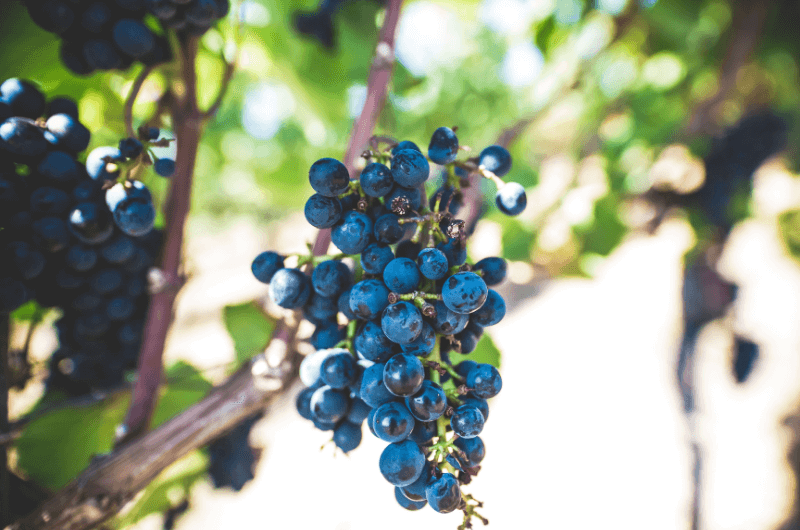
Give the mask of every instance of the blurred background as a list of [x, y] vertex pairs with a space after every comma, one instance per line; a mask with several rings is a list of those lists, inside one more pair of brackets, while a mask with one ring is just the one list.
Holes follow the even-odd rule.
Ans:
[[[426, 145], [437, 126], [457, 127], [460, 142], [476, 149], [506, 141], [515, 161], [509, 178], [527, 187], [528, 209], [517, 218], [502, 217], [488, 201], [469, 248], [471, 261], [498, 254], [509, 260], [509, 279], [499, 289], [511, 309], [502, 323], [488, 330], [476, 354], [499, 365], [505, 383], [482, 437], [488, 449], [482, 472], [468, 489], [481, 501], [492, 528], [739, 529], [800, 529], [800, 408], [800, 191], [798, 139], [800, 110], [800, 2], [758, 0], [422, 0], [405, 2], [397, 32], [396, 67], [377, 133]], [[265, 345], [280, 310], [260, 307], [267, 289], [250, 274], [251, 260], [264, 249], [302, 253], [315, 234], [300, 210], [311, 192], [306, 171], [320, 157], [342, 158], [354, 118], [360, 113], [383, 7], [375, 0], [344, 0], [332, 11], [333, 34], [302, 34], [297, 27], [297, 14], [319, 9], [315, 2], [240, 1], [221, 26], [204, 34], [199, 60], [201, 104], [211, 103], [241, 23], [240, 62], [228, 96], [201, 142], [185, 249], [187, 284], [180, 294], [166, 352], [167, 378], [156, 424], [196, 401]], [[460, 515], [403, 511], [377, 469], [382, 444], [368, 435], [358, 449], [345, 457], [293, 409], [297, 386], [257, 421], [241, 428], [217, 477], [206, 473], [214, 451], [196, 451], [170, 467], [108, 526], [113, 529], [323, 528], [332, 530], [456, 528]], [[73, 407], [40, 414], [49, 357], [58, 348], [52, 315], [26, 306], [13, 315], [12, 344], [26, 375], [10, 397], [11, 420], [22, 427], [11, 449], [11, 466], [32, 492], [57, 489], [81, 472], [94, 455], [108, 450], [130, 399], [127, 386]], [[48, 93], [75, 97], [94, 146], [115, 144], [124, 134], [123, 105], [138, 69], [76, 78], [59, 63], [58, 41], [33, 24], [22, 5], [5, 2], [0, 27], [0, 76], [36, 80]], [[149, 76], [136, 102], [135, 116], [147, 116], [176, 72], [165, 66]], [[146, 183], [163, 200], [167, 183], [153, 178]]]

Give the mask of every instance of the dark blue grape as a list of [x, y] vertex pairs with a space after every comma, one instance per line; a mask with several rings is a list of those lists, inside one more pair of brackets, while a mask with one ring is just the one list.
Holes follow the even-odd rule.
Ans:
[[87, 244], [94, 245], [99, 244], [109, 239], [113, 233], [113, 225], [111, 216], [106, 209], [93, 202], [84, 202], [76, 205], [69, 215], [69, 223], [68, 225], [70, 232], [82, 242]]
[[474, 368], [478, 366], [477, 362], [469, 360], [463, 360], [459, 364], [455, 366], [455, 370], [458, 374], [464, 378], [466, 378], [469, 372]]
[[402, 353], [394, 356], [385, 364], [383, 374], [383, 382], [387, 389], [394, 395], [403, 397], [415, 394], [422, 386], [424, 379], [424, 369], [420, 360], [415, 356]]
[[360, 423], [356, 424], [351, 423], [348, 421], [344, 421], [334, 430], [333, 439], [335, 445], [345, 453], [347, 453], [355, 449], [360, 445], [362, 438], [362, 431]]
[[148, 233], [153, 229], [156, 214], [151, 195], [145, 185], [139, 181], [127, 181], [123, 184], [119, 183], [106, 191], [106, 202], [112, 212], [114, 221], [120, 230], [131, 236], [140, 237]]
[[45, 116], [50, 117], [57, 114], [65, 114], [78, 121], [78, 107], [76, 102], [70, 98], [61, 96], [59, 96], [51, 99], [46, 105]]
[[356, 283], [351, 290], [349, 304], [352, 311], [359, 319], [371, 320], [377, 317], [388, 305], [388, 298], [389, 292], [382, 281], [371, 279]]
[[385, 364], [381, 363], [376, 363], [365, 370], [362, 377], [362, 381], [358, 397], [372, 407], [376, 408], [383, 404], [396, 399], [394, 394], [389, 391], [383, 381]]
[[459, 343], [457, 348], [453, 348], [461, 354], [468, 354], [474, 351], [483, 333], [483, 329], [479, 326], [471, 321], [465, 329], [454, 336], [454, 337]]
[[357, 375], [355, 358], [348, 352], [340, 352], [332, 355], [328, 356], [323, 360], [320, 371], [322, 381], [331, 388], [342, 389], [349, 386]]
[[478, 435], [483, 429], [485, 420], [478, 407], [472, 404], [462, 404], [454, 410], [450, 420], [450, 424], [455, 434], [463, 438], [472, 438]]
[[45, 217], [32, 223], [33, 241], [38, 247], [47, 252], [54, 253], [59, 251], [66, 247], [69, 242], [69, 234], [66, 224], [61, 219], [53, 217]]
[[106, 307], [106, 314], [109, 319], [117, 321], [125, 321], [133, 315], [135, 308], [134, 302], [129, 297], [115, 297], [109, 301]]
[[97, 264], [97, 254], [94, 250], [81, 245], [71, 245], [65, 256], [65, 261], [69, 267], [78, 272], [85, 272], [92, 269]]
[[394, 244], [400, 241], [405, 233], [405, 227], [399, 223], [400, 217], [393, 213], [388, 213], [380, 217], [375, 221], [374, 228], [374, 233], [375, 237], [379, 243], [389, 245]]
[[318, 229], [329, 228], [333, 226], [341, 219], [342, 213], [342, 207], [340, 201], [334, 197], [327, 197], [320, 194], [313, 194], [307, 201], [305, 205], [304, 212], [307, 221], [313, 226]]
[[436, 337], [434, 330], [427, 322], [423, 322], [422, 330], [417, 339], [407, 344], [401, 345], [402, 351], [405, 353], [417, 356], [427, 356], [433, 349], [435, 345]]
[[471, 388], [474, 395], [480, 398], [488, 399], [498, 394], [502, 388], [502, 379], [498, 371], [494, 366], [487, 364], [479, 364], [468, 371], [466, 378], [466, 385]]
[[408, 440], [389, 444], [382, 452], [379, 462], [379, 468], [385, 479], [395, 486], [406, 486], [417, 480], [422, 473], [426, 462], [425, 457], [418, 445], [415, 442]]
[[397, 185], [407, 188], [415, 188], [423, 184], [429, 178], [430, 167], [426, 158], [418, 151], [411, 149], [407, 149], [396, 152], [393, 157], [391, 163], [391, 169], [392, 177]]
[[423, 508], [427, 505], [427, 501], [425, 500], [418, 501], [409, 499], [405, 496], [400, 487], [395, 486], [395, 497], [400, 506], [407, 510], [412, 511], [419, 510]]
[[390, 359], [396, 353], [396, 346], [383, 332], [380, 325], [374, 321], [368, 321], [357, 333], [354, 340], [354, 348], [356, 352], [361, 358], [378, 363], [382, 363]]
[[455, 446], [462, 450], [466, 458], [465, 464], [469, 467], [473, 467], [479, 464], [485, 458], [485, 446], [480, 437], [476, 436], [471, 438], [457, 438], [454, 442]]
[[265, 251], [257, 256], [254, 260], [251, 266], [252, 272], [256, 279], [263, 283], [268, 284], [277, 271], [284, 267], [284, 257], [277, 253], [272, 251]]
[[311, 398], [310, 405], [312, 416], [315, 420], [326, 423], [333, 423], [337, 422], [345, 416], [349, 407], [350, 402], [349, 393], [345, 391], [334, 389], [328, 386], [322, 386], [313, 393]]
[[113, 15], [108, 5], [102, 2], [95, 2], [86, 9], [81, 17], [80, 23], [83, 29], [95, 34], [99, 33], [104, 30], [108, 23], [113, 19]]
[[130, 258], [135, 254], [137, 247], [131, 239], [123, 235], [119, 235], [114, 238], [102, 246], [100, 250], [100, 255], [108, 262], [114, 264], [121, 264]]
[[496, 198], [496, 203], [498, 208], [503, 213], [510, 216], [516, 216], [523, 212], [527, 204], [527, 199], [525, 189], [519, 184], [515, 182], [509, 182], [502, 187], [497, 193]]
[[132, 19], [120, 19], [114, 26], [112, 31], [114, 43], [126, 54], [132, 57], [140, 57], [151, 51], [155, 45], [155, 36], [149, 28], [140, 21]]
[[427, 422], [417, 421], [414, 429], [409, 437], [409, 439], [421, 445], [428, 443], [433, 437], [437, 436], [437, 427], [436, 422]]
[[[425, 501], [426, 498], [425, 489], [432, 477], [432, 472], [433, 466], [430, 461], [426, 461], [423, 471], [418, 479], [412, 483], [406, 486], [400, 488], [404, 496], [409, 499], [415, 501]], [[422, 422], [417, 421], [414, 431], [415, 433]], [[426, 425], [436, 425], [432, 422]]]
[[159, 158], [154, 163], [154, 170], [159, 176], [167, 178], [173, 176], [176, 168], [175, 161], [171, 159], [165, 158]]
[[434, 421], [444, 414], [447, 407], [447, 402], [445, 393], [441, 386], [426, 379], [419, 390], [414, 394], [405, 398], [405, 402], [408, 409], [416, 420], [425, 422]]
[[479, 156], [479, 164], [499, 177], [506, 175], [510, 171], [512, 164], [512, 159], [510, 154], [504, 147], [497, 145], [493, 145], [484, 149]]
[[312, 188], [319, 194], [328, 197], [336, 197], [348, 190], [350, 179], [348, 170], [342, 163], [337, 160], [330, 158], [324, 158], [314, 162], [309, 171], [309, 178]]
[[119, 175], [119, 168], [116, 163], [122, 161], [123, 157], [118, 148], [109, 146], [102, 146], [91, 151], [86, 160], [86, 169], [89, 176], [93, 179], [99, 181], [108, 181], [115, 180]]
[[31, 215], [35, 217], [50, 216], [58, 216], [66, 212], [70, 202], [67, 193], [59, 189], [45, 186], [35, 189], [32, 193], [30, 199], [30, 209]]
[[313, 289], [320, 295], [326, 297], [334, 297], [350, 286], [352, 274], [348, 267], [340, 261], [336, 260], [328, 260], [317, 265], [313, 271], [311, 279]]
[[470, 321], [482, 327], [492, 326], [500, 322], [506, 314], [506, 306], [503, 297], [492, 289], [488, 289], [488, 293], [484, 304], [478, 310], [471, 314]]
[[478, 310], [484, 303], [488, 294], [488, 289], [484, 281], [476, 274], [472, 272], [459, 272], [449, 277], [444, 283], [442, 290], [442, 300], [447, 307], [456, 313], [467, 314], [472, 313]]
[[313, 417], [310, 406], [311, 398], [316, 389], [315, 387], [308, 387], [299, 392], [295, 402], [297, 410], [301, 417], [313, 421]]
[[453, 162], [457, 157], [459, 145], [458, 139], [455, 133], [449, 127], [440, 127], [433, 133], [428, 150], [428, 156], [433, 162], [438, 164], [443, 165]]
[[438, 300], [433, 304], [436, 311], [436, 315], [432, 321], [432, 327], [438, 333], [444, 335], [453, 335], [458, 333], [465, 329], [469, 321], [469, 316], [465, 314], [457, 313], [451, 310], [441, 301]]
[[394, 254], [389, 246], [376, 243], [372, 243], [365, 248], [360, 257], [360, 263], [366, 274], [371, 274], [378, 275], [383, 274], [384, 269], [394, 258]]
[[488, 402], [484, 399], [476, 397], [471, 395], [466, 396], [461, 398], [462, 404], [469, 404], [474, 406], [478, 408], [483, 416], [485, 422], [488, 421], [489, 413], [489, 407]]
[[410, 293], [418, 287], [421, 278], [419, 270], [415, 262], [408, 258], [396, 258], [388, 264], [383, 272], [383, 277], [385, 285], [393, 292], [403, 294]]
[[10, 106], [15, 116], [20, 116], [33, 119], [39, 118], [43, 114], [45, 107], [45, 97], [38, 88], [31, 83], [27, 81], [16, 78], [9, 78], [0, 85], [0, 96], [4, 102]]
[[383, 164], [377, 163], [370, 163], [362, 171], [360, 177], [361, 187], [366, 195], [377, 198], [385, 196], [392, 190], [394, 183], [391, 170]]
[[10, 243], [6, 246], [6, 254], [14, 264], [19, 276], [23, 279], [30, 280], [40, 275], [44, 269], [46, 261], [43, 255], [31, 245], [28, 242], [18, 241]]
[[89, 130], [75, 118], [65, 113], [61, 113], [54, 115], [47, 119], [43, 135], [46, 141], [59, 149], [72, 153], [77, 153], [86, 149], [90, 143], [91, 134]]
[[449, 473], [444, 473], [441, 477], [430, 482], [426, 489], [426, 498], [431, 507], [436, 511], [440, 513], [448, 513], [452, 512], [458, 508], [461, 502], [461, 495], [459, 486], [455, 477]]
[[269, 296], [278, 306], [288, 309], [294, 309], [302, 307], [308, 299], [311, 291], [310, 282], [305, 274], [299, 270], [294, 268], [286, 268], [278, 270], [273, 276], [269, 286]]
[[342, 352], [346, 353], [348, 350], [338, 349], [327, 349], [317, 351], [305, 357], [301, 363], [299, 371], [299, 375], [302, 382], [309, 387], [317, 387], [322, 385], [321, 372], [322, 363], [328, 357]]
[[746, 381], [750, 375], [759, 356], [759, 346], [753, 342], [736, 336], [734, 348], [734, 356], [733, 369], [735, 378], [738, 384]]
[[394, 155], [401, 151], [408, 149], [414, 150], [420, 153], [422, 153], [420, 148], [412, 141], [405, 140], [400, 142], [392, 148], [391, 153]]
[[333, 226], [331, 233], [331, 240], [344, 254], [359, 254], [371, 243], [373, 226], [371, 219], [366, 215], [362, 213], [354, 211], [349, 211], [345, 213], [340, 221]]
[[499, 284], [506, 278], [507, 270], [507, 263], [503, 258], [497, 257], [488, 257], [479, 261], [474, 265], [473, 270], [482, 272], [482, 277], [487, 286], [493, 286]]
[[420, 251], [417, 260], [420, 273], [426, 278], [433, 280], [438, 280], [445, 277], [448, 272], [448, 260], [445, 254], [439, 250], [434, 248], [425, 248]]
[[30, 119], [21, 117], [13, 117], [6, 120], [0, 127], [0, 137], [3, 141], [2, 145], [10, 153], [15, 156], [26, 158], [40, 157], [47, 151], [49, 144], [45, 139], [42, 129], [38, 127], [34, 121]]
[[387, 442], [398, 442], [407, 438], [413, 429], [415, 424], [414, 418], [404, 404], [396, 402], [389, 402], [378, 407], [373, 417], [372, 422], [373, 430], [378, 438]]
[[445, 243], [439, 243], [436, 248], [442, 252], [446, 257], [448, 262], [448, 266], [451, 267], [462, 265], [467, 260], [467, 251], [465, 242], [459, 238], [451, 238]]
[[73, 157], [66, 153], [61, 151], [53, 151], [46, 154], [38, 166], [37, 169], [40, 174], [47, 179], [54, 185], [61, 187], [68, 187], [74, 184], [80, 177], [80, 173], [77, 165]]
[[353, 400], [350, 408], [346, 417], [347, 421], [358, 425], [362, 423], [369, 415], [372, 408], [362, 400], [356, 397]]
[[390, 305], [383, 311], [381, 318], [381, 327], [385, 335], [391, 340], [399, 344], [408, 344], [412, 342], [421, 334], [423, 321], [421, 313], [413, 304], [406, 301], [400, 301]]
[[93, 39], [85, 42], [83, 46], [83, 58], [88, 66], [93, 69], [104, 70], [109, 70], [118, 68], [122, 66], [123, 62], [122, 58], [114, 46], [112, 42], [104, 39]]
[[103, 269], [90, 278], [90, 285], [95, 292], [101, 295], [108, 295], [122, 288], [123, 280], [122, 274], [116, 269]]
[[330, 322], [318, 325], [309, 340], [312, 346], [317, 349], [322, 349], [331, 348], [346, 338], [346, 329], [340, 328], [336, 322]]

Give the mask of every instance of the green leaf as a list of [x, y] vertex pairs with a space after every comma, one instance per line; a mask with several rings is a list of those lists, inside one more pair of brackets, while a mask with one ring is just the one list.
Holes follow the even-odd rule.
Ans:
[[503, 227], [502, 238], [502, 254], [507, 260], [529, 262], [531, 259], [531, 251], [535, 241], [535, 235], [524, 227], [519, 221], [507, 217], [502, 222]]
[[498, 368], [500, 367], [501, 358], [501, 354], [499, 350], [495, 345], [488, 333], [484, 333], [475, 350], [468, 355], [464, 355], [453, 352], [450, 353], [450, 357], [454, 366], [465, 360], [471, 360], [480, 363], [490, 364]]
[[120, 392], [99, 403], [85, 407], [72, 407], [58, 410], [31, 421], [26, 427], [16, 444], [16, 448], [19, 456], [18, 465], [29, 477], [44, 487], [54, 490], [61, 488], [78, 475], [90, 462], [93, 456], [108, 452], [112, 449], [115, 429], [123, 421], [130, 399], [128, 392]]
[[184, 362], [180, 361], [166, 370], [166, 375], [168, 383], [159, 398], [157, 406], [152, 419], [152, 426], [155, 427], [166, 421], [202, 399], [208, 393], [212, 387], [211, 383], [202, 377], [201, 373], [195, 367]]
[[778, 218], [779, 233], [789, 255], [800, 263], [800, 208], [782, 213]]
[[237, 359], [241, 363], [260, 353], [269, 342], [276, 322], [268, 317], [254, 302], [248, 302], [243, 304], [232, 306], [226, 306], [223, 313], [225, 325], [234, 343]]
[[40, 307], [35, 300], [31, 300], [20, 307], [11, 313], [12, 319], [19, 322], [27, 322], [40, 320], [46, 309]]
[[112, 525], [117, 528], [123, 528], [136, 523], [145, 517], [153, 513], [163, 513], [186, 497], [194, 484], [205, 477], [208, 465], [208, 459], [204, 452], [198, 450], [190, 453], [172, 464], [159, 474], [144, 490], [136, 503], [112, 521]]
[[627, 228], [620, 219], [618, 213], [618, 200], [614, 194], [610, 194], [595, 203], [594, 216], [594, 221], [586, 230], [576, 227], [576, 231], [583, 239], [582, 253], [592, 253], [602, 256], [606, 256], [614, 250], [627, 232]]

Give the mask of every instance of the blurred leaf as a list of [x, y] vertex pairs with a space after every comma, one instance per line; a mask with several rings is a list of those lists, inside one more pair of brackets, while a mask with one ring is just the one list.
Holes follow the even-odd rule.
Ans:
[[40, 306], [38, 304], [35, 300], [31, 300], [10, 314], [14, 321], [23, 322], [29, 322], [33, 320], [39, 320], [46, 310]]
[[475, 350], [471, 353], [467, 355], [462, 355], [455, 352], [450, 352], [450, 357], [453, 365], [457, 365], [462, 361], [468, 359], [480, 363], [490, 364], [500, 369], [501, 353], [495, 345], [488, 333], [484, 333], [479, 342]]
[[614, 250], [627, 232], [627, 228], [620, 219], [618, 213], [618, 200], [612, 193], [595, 203], [593, 223], [586, 229], [576, 227], [576, 233], [583, 237], [582, 253], [593, 253], [602, 256], [606, 256]]
[[782, 213], [778, 218], [778, 226], [781, 238], [790, 256], [800, 263], [800, 208]]
[[205, 379], [197, 368], [180, 360], [166, 370], [166, 378], [168, 383], [163, 390], [154, 413], [152, 423], [153, 428], [181, 412], [204, 397], [212, 387], [211, 383]]
[[190, 453], [172, 464], [159, 474], [143, 491], [134, 506], [125, 510], [122, 515], [113, 520], [113, 526], [117, 528], [127, 527], [154, 513], [162, 514], [172, 507], [184, 497], [188, 496], [191, 488], [195, 483], [206, 476], [208, 461], [206, 454], [202, 451], [197, 450]]
[[271, 319], [253, 302], [248, 302], [243, 304], [232, 306], [225, 306], [224, 311], [224, 321], [227, 330], [233, 340], [238, 363], [242, 363], [261, 352], [269, 342], [276, 322]]
[[502, 239], [502, 253], [505, 258], [512, 261], [530, 261], [531, 251], [535, 243], [535, 235], [517, 220], [506, 217], [506, 220], [501, 221], [503, 226]]
[[19, 457], [18, 464], [25, 474], [44, 487], [54, 490], [61, 488], [80, 473], [90, 462], [93, 456], [108, 452], [112, 449], [115, 429], [121, 423], [127, 410], [130, 399], [128, 393], [118, 393], [99, 403], [86, 407], [75, 407], [58, 410], [31, 421], [26, 427], [16, 445]]

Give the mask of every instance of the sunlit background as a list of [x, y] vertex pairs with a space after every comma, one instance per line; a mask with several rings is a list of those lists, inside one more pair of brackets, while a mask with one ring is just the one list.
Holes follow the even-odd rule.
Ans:
[[[467, 489], [482, 501], [492, 528], [574, 528], [751, 530], [796, 529], [796, 480], [789, 457], [800, 433], [800, 263], [787, 249], [800, 249], [800, 179], [797, 172], [797, 121], [800, 98], [796, 4], [710, 0], [534, 0], [432, 1], [406, 1], [397, 30], [395, 75], [377, 132], [425, 145], [438, 125], [457, 126], [460, 143], [480, 149], [514, 130], [512, 179], [527, 187], [528, 209], [517, 218], [502, 217], [490, 203], [469, 247], [471, 261], [498, 254], [509, 260], [509, 280], [499, 289], [511, 309], [502, 323], [486, 331], [501, 354], [502, 392], [491, 404], [491, 418], [481, 436], [488, 448], [480, 476]], [[350, 0], [336, 13], [337, 48], [330, 52], [293, 31], [292, 13], [317, 8], [312, 2], [244, 1], [218, 29], [205, 34], [199, 61], [202, 104], [212, 101], [224, 69], [219, 54], [232, 58], [237, 18], [241, 19], [240, 67], [221, 112], [209, 128], [200, 148], [185, 254], [189, 282], [180, 294], [165, 364], [191, 363], [208, 382], [221, 383], [240, 359], [226, 309], [264, 298], [267, 288], [252, 277], [249, 264], [260, 251], [303, 252], [316, 233], [303, 219], [302, 207], [309, 193], [307, 167], [323, 156], [342, 158], [352, 124], [366, 97], [366, 79], [383, 13], [379, 1]], [[165, 509], [188, 498], [189, 508], [174, 528], [456, 529], [460, 515], [402, 511], [376, 463], [384, 444], [366, 433], [361, 447], [345, 457], [293, 409], [297, 386], [272, 407], [251, 433], [252, 445], [263, 449], [253, 480], [239, 492], [214, 489], [205, 474], [206, 452], [194, 452], [163, 473], [113, 524], [142, 530], [163, 528]], [[114, 144], [123, 135], [122, 106], [136, 72], [99, 74], [87, 79], [73, 77], [59, 64], [57, 45], [15, 5], [0, 22], [1, 76], [31, 78], [51, 93], [78, 97], [81, 119], [93, 133], [92, 146]], [[767, 109], [787, 120], [789, 147], [767, 159], [754, 175], [752, 194], [730, 196], [730, 232], [719, 229], [689, 197], [707, 181], [704, 160], [716, 139], [745, 116]], [[684, 328], [682, 288], [685, 264], [702, 252], [713, 255], [720, 277], [739, 286], [736, 300], [702, 326], [691, 368], [694, 407], [687, 412], [678, 382], [678, 359]], [[20, 471], [54, 489], [81, 470], [97, 447], [65, 449], [73, 461], [54, 472], [12, 453]], [[166, 67], [148, 78], [134, 108], [137, 116], [147, 116], [175, 72]], [[734, 336], [756, 342], [759, 353], [743, 383], [734, 378]], [[42, 395], [45, 375], [38, 374], [24, 390], [11, 394], [11, 419], [24, 415]], [[41, 325], [33, 335], [30, 354], [44, 363], [57, 346], [54, 329]], [[171, 395], [190, 404], [207, 389], [176, 379], [169, 383]], [[125, 399], [103, 410], [103, 432], [111, 432], [125, 412]], [[146, 184], [163, 198], [167, 184], [152, 177]], [[749, 43], [752, 50], [736, 62], [730, 49]], [[15, 343], [24, 342], [27, 326], [15, 326]], [[692, 443], [700, 449], [697, 469]]]

